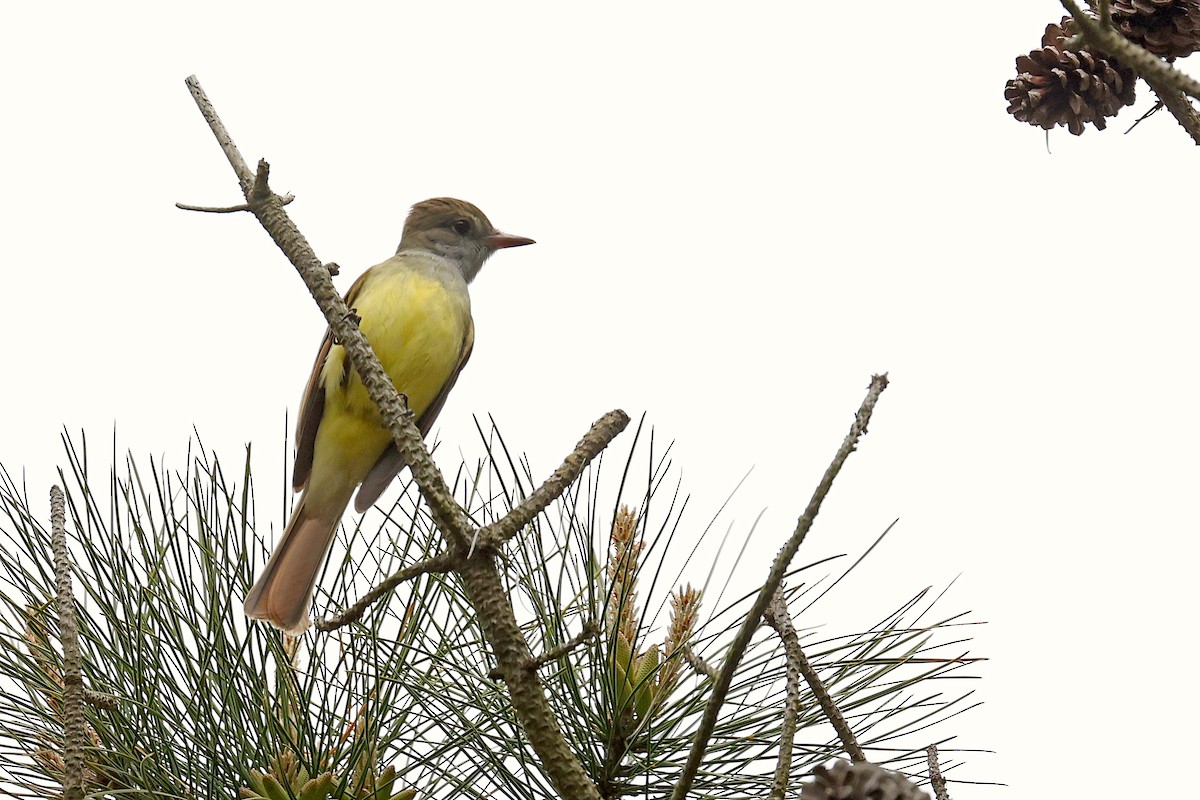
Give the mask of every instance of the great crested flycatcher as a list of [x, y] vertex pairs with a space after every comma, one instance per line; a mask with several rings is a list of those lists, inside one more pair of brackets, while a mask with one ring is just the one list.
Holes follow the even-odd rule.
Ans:
[[[531, 239], [499, 233], [476, 206], [458, 199], [434, 198], [412, 206], [395, 256], [365, 271], [347, 292], [346, 301], [361, 319], [360, 327], [398, 391], [405, 395], [422, 435], [427, 435], [473, 349], [474, 331], [467, 286], [495, 250], [534, 243]], [[308, 610], [319, 570], [324, 561], [342, 515], [356, 487], [355, 510], [361, 513], [372, 505], [405, 465], [346, 354], [327, 331], [302, 398], [297, 427], [293, 490], [304, 490], [274, 551], [245, 600], [245, 612], [251, 618], [264, 620], [289, 634], [298, 635], [310, 625]]]

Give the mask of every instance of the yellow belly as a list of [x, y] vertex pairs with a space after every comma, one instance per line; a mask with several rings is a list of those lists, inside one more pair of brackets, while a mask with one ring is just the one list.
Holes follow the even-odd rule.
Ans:
[[[457, 367], [470, 315], [465, 295], [459, 295], [432, 276], [404, 269], [398, 257], [373, 268], [352, 303], [361, 320], [360, 326], [398, 391], [408, 397], [408, 406], [418, 418], [426, 410]], [[346, 350], [338, 344], [332, 346], [322, 374], [325, 393], [325, 408], [314, 445], [313, 486], [321, 485], [326, 475], [343, 488], [359, 484], [390, 442], [377, 409], [354, 371], [345, 379]]]

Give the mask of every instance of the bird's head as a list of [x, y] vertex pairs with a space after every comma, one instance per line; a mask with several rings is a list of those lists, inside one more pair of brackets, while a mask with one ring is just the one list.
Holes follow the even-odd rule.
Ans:
[[457, 265], [468, 283], [472, 281], [490, 255], [499, 249], [535, 243], [533, 239], [505, 234], [497, 231], [484, 214], [472, 203], [452, 198], [434, 198], [414, 204], [408, 216], [397, 252], [415, 249], [427, 250], [449, 259]]

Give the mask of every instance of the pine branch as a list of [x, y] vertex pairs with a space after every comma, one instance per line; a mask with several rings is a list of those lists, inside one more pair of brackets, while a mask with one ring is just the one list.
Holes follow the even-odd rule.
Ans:
[[789, 564], [811, 528], [823, 502], [840, 470], [867, 430], [875, 405], [888, 384], [887, 374], [873, 375], [868, 392], [855, 417], [852, 427], [818, 485], [793, 534], [776, 557], [766, 581], [760, 590], [753, 606], [746, 616], [725, 658], [699, 727], [696, 731], [689, 756], [672, 795], [673, 800], [683, 800], [690, 789], [700, 765], [737, 667], [768, 605], [781, 584]]
[[786, 668], [786, 682], [783, 725], [781, 732], [777, 765], [772, 782], [770, 797], [774, 800], [783, 800], [788, 786], [792, 762], [792, 754], [799, 710], [799, 687], [800, 669], [799, 662], [803, 657], [798, 637], [787, 609], [785, 593], [780, 589], [764, 613], [764, 621], [776, 631], [784, 645]]
[[52, 541], [56, 582], [60, 637], [63, 650], [63, 697], [62, 702], [64, 722], [63, 742], [63, 783], [65, 800], [82, 800], [84, 795], [85, 749], [87, 742], [87, 732], [83, 709], [85, 695], [82, 678], [82, 662], [71, 577], [71, 564], [65, 534], [65, 501], [62, 489], [55, 484], [50, 491], [51, 507]]

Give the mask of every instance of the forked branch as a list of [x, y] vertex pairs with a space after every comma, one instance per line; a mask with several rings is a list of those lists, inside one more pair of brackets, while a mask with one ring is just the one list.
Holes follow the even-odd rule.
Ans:
[[864, 762], [866, 758], [853, 732], [841, 711], [833, 701], [826, 687], [804, 653], [786, 605], [785, 593], [780, 588], [764, 613], [764, 620], [780, 637], [785, 649], [787, 683], [783, 725], [777, 767], [772, 785], [771, 798], [783, 798], [788, 785], [793, 738], [795, 733], [799, 702], [798, 681], [802, 675], [843, 744], [844, 749], [854, 762]]
[[[516, 620], [492, 553], [479, 553], [476, 558], [465, 558], [476, 532], [465, 511], [455, 501], [443, 477], [432, 460], [410, 412], [358, 327], [356, 317], [333, 286], [329, 273], [283, 208], [283, 200], [269, 189], [269, 164], [260, 160], [257, 171], [252, 173], [194, 75], [185, 82], [236, 174], [248, 208], [297, 269], [326, 318], [335, 339], [344, 349], [412, 474], [438, 528], [448, 543], [450, 556], [478, 618], [508, 688], [513, 708], [554, 789], [564, 798], [599, 798], [598, 792], [567, 743], [549, 705], [538, 672], [528, 666], [534, 660]], [[609, 440], [628, 424], [628, 417], [621, 411], [611, 413]], [[568, 487], [565, 482], [537, 496], [543, 508]], [[571, 466], [575, 475], [585, 467], [591, 457]], [[518, 516], [514, 529], [524, 525]]]
[[867, 394], [856, 415], [850, 430], [819, 483], [794, 532], [776, 557], [769, 574], [731, 644], [721, 668], [694, 739], [687, 761], [674, 788], [672, 800], [682, 800], [687, 795], [699, 769], [735, 672], [766, 609], [780, 586], [792, 559], [812, 526], [823, 502], [840, 470], [866, 431], [876, 403], [888, 384], [887, 374], [873, 376]]

